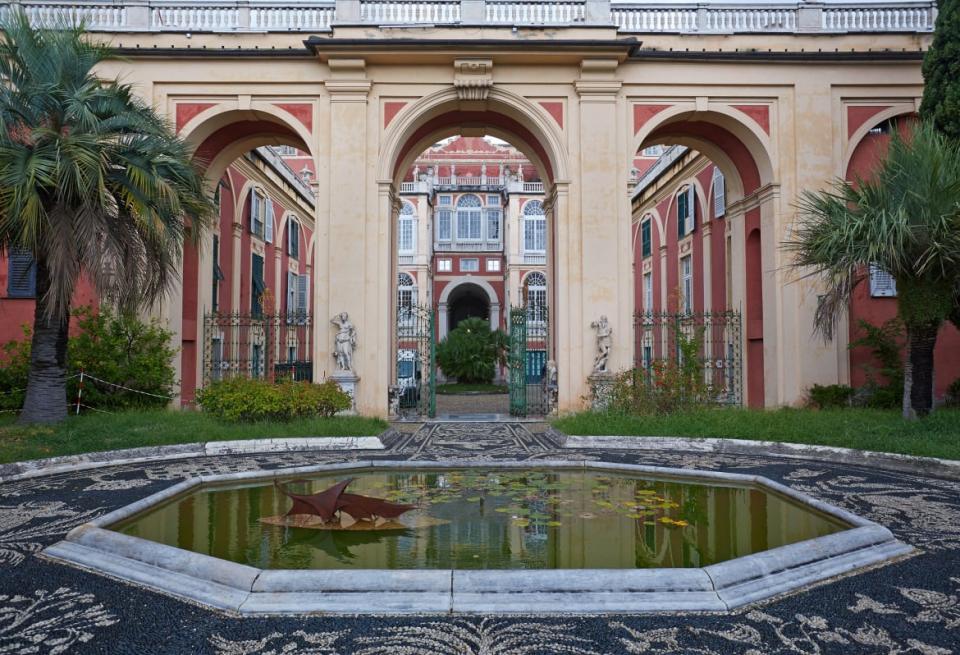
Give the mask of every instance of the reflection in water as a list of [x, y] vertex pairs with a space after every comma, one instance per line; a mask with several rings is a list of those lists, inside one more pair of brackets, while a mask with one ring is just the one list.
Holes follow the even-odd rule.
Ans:
[[[261, 568], [346, 569], [416, 569], [605, 568], [698, 567], [842, 530], [847, 526], [777, 495], [756, 488], [694, 484], [578, 470], [468, 470], [375, 472], [357, 474], [350, 488], [360, 493], [418, 507], [399, 519], [406, 529], [372, 530], [321, 530], [264, 523], [286, 514], [291, 504], [271, 483], [203, 489], [114, 528], [128, 534]], [[326, 476], [288, 483], [297, 493], [313, 493], [331, 485], [343, 476]]]

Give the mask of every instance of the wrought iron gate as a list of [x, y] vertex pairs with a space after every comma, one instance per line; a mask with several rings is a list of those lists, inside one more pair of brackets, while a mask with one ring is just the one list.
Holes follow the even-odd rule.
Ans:
[[649, 312], [635, 314], [635, 369], [643, 372], [643, 378], [647, 384], [655, 384], [658, 375], [674, 366], [683, 364], [684, 352], [689, 353], [695, 358], [711, 401], [719, 405], [742, 405], [742, 389], [741, 315], [739, 311], [687, 313]]
[[514, 416], [547, 415], [551, 410], [553, 394], [550, 364], [548, 309], [543, 305], [513, 307], [510, 311], [509, 324], [509, 350], [507, 359], [510, 405], [510, 414]]
[[208, 313], [204, 315], [203, 352], [203, 384], [207, 384], [224, 379], [238, 376], [274, 380], [284, 378], [310, 381], [313, 376], [311, 315], [304, 313], [276, 314]]
[[397, 346], [396, 379], [395, 383], [398, 396], [396, 411], [401, 416], [408, 417], [419, 416], [434, 417], [436, 413], [436, 353], [435, 310], [431, 307], [423, 305], [400, 305], [397, 310], [396, 339]]

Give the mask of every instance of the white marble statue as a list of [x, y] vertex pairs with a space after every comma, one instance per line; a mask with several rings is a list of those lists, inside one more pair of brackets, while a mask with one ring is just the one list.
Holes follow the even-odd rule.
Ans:
[[334, 355], [337, 364], [338, 370], [343, 371], [352, 372], [352, 361], [353, 353], [357, 345], [357, 335], [355, 327], [349, 319], [347, 312], [343, 312], [332, 318], [331, 323], [337, 326], [338, 330], [335, 336], [335, 342]]
[[597, 354], [594, 361], [593, 370], [594, 373], [608, 373], [607, 365], [612, 344], [612, 329], [609, 325], [607, 317], [603, 314], [599, 320], [591, 323], [591, 327], [596, 330]]

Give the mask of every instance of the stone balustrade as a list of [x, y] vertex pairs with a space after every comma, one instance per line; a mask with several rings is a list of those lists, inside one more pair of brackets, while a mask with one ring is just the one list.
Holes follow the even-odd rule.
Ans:
[[722, 34], [745, 33], [827, 33], [930, 32], [933, 28], [937, 10], [935, 0], [881, 0], [866, 4], [805, 2], [756, 4], [716, 3], [612, 3], [608, 0], [166, 0], [15, 0], [0, 5], [0, 21], [15, 7], [21, 7], [35, 24], [52, 25], [84, 23], [90, 31], [109, 32], [319, 32], [337, 25], [403, 26], [459, 24], [485, 24], [501, 26], [615, 26], [623, 33], [705, 33]]

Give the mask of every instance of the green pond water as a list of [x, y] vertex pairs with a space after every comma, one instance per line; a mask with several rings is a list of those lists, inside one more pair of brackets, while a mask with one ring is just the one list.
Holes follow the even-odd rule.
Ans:
[[179, 498], [112, 528], [123, 533], [228, 560], [267, 569], [542, 569], [699, 567], [843, 530], [845, 524], [760, 488], [712, 485], [579, 470], [499, 470], [465, 469], [350, 472], [285, 483], [293, 493], [316, 493], [347, 477], [355, 478], [347, 491], [419, 506], [399, 518], [400, 529], [317, 529], [266, 524], [261, 519], [280, 521], [293, 503], [269, 483], [206, 488]]

